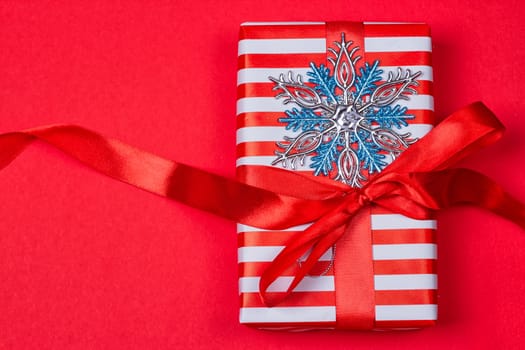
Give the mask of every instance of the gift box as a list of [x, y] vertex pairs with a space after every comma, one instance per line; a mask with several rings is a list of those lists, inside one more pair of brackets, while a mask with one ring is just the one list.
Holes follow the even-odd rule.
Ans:
[[[356, 188], [365, 185], [369, 177], [380, 172], [408, 147], [429, 132], [434, 122], [432, 90], [431, 40], [428, 25], [419, 23], [304, 22], [300, 23], [246, 23], [241, 26], [238, 63], [237, 138], [237, 175], [239, 180], [255, 185], [265, 181], [259, 175], [261, 167], [278, 167], [313, 177], [332, 179]], [[324, 328], [351, 329], [409, 329], [433, 325], [437, 318], [436, 223], [433, 219], [417, 220], [372, 206], [364, 210], [353, 220], [350, 232], [323, 255], [317, 264], [288, 297], [277, 305], [267, 306], [259, 296], [259, 278], [287, 243], [302, 232], [310, 224], [274, 231], [238, 224], [238, 256], [241, 323], [267, 329], [300, 330]], [[278, 278], [267, 291], [280, 292], [286, 290], [291, 282], [294, 269], [292, 265], [286, 274]]]

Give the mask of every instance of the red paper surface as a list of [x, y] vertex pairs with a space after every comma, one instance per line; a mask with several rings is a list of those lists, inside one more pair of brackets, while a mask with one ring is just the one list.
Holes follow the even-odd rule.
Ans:
[[[238, 324], [237, 267], [235, 225], [106, 178], [42, 145], [33, 146], [0, 174], [0, 349], [172, 348], [287, 349], [413, 349], [518, 348], [524, 340], [525, 317], [522, 310], [525, 285], [523, 258], [525, 235], [517, 226], [475, 208], [458, 208], [439, 215], [439, 319], [437, 327], [415, 332], [387, 333], [338, 332], [284, 333], [258, 331]], [[441, 118], [468, 103], [481, 98], [509, 128], [503, 141], [462, 163], [492, 176], [518, 197], [525, 201], [524, 140], [525, 126], [521, 82], [524, 75], [525, 48], [523, 13], [517, 1], [415, 2], [362, 3], [335, 0], [299, 2], [285, 1], [259, 2], [235, 1], [122, 2], [72, 1], [65, 3], [4, 1], [0, 3], [0, 133], [57, 122], [80, 124], [169, 158], [233, 177], [235, 164], [235, 115], [238, 24], [244, 21], [287, 20], [391, 20], [428, 22], [432, 28], [436, 115]]]

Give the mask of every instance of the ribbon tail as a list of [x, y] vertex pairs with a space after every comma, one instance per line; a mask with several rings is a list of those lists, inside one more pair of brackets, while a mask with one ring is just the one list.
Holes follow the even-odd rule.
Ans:
[[[356, 208], [350, 212], [346, 211], [347, 204], [343, 204], [342, 207], [337, 208], [320, 219], [302, 233], [296, 235], [287, 243], [285, 247], [264, 272], [261, 277], [259, 285], [260, 296], [266, 306], [275, 306], [284, 300], [305, 277], [324, 253], [338, 241], [343, 236], [347, 222], [352, 218], [360, 207], [356, 203]], [[297, 263], [298, 259], [305, 255], [311, 249], [310, 254], [297, 270], [291, 283], [285, 292], [273, 293], [269, 293], [269, 288], [284, 272], [289, 267]]]
[[[54, 125], [22, 131], [0, 134], [0, 169], [6, 167], [28, 146], [36, 140], [42, 141], [95, 170], [105, 175], [147, 191], [211, 213], [230, 220], [265, 229], [283, 229], [315, 220], [338, 204], [339, 198], [326, 199], [307, 199], [279, 193], [252, 186], [157, 156], [124, 143], [118, 140], [105, 137], [93, 131], [74, 125]], [[301, 208], [310, 208], [307, 211]]]
[[497, 183], [488, 177], [473, 170], [460, 168], [437, 171], [406, 173], [407, 174], [391, 173], [377, 178], [376, 183], [364, 190], [370, 197], [375, 198], [373, 202], [382, 207], [415, 219], [425, 219], [439, 210], [461, 205], [473, 205], [490, 211], [515, 223], [525, 229], [525, 205], [507, 192]]
[[478, 172], [468, 169], [459, 168], [424, 174], [414, 174], [424, 185], [434, 199], [438, 202], [441, 209], [461, 205], [472, 205], [483, 208], [492, 212], [515, 223], [525, 230], [525, 204], [516, 199], [504, 190], [498, 183], [486, 176]]
[[0, 169], [2, 169], [9, 165], [13, 160], [17, 158], [19, 154], [23, 152], [28, 145], [32, 143], [35, 139], [31, 135], [27, 135], [19, 133], [8, 133], [6, 134], [0, 135], [0, 144], [2, 148], [2, 152], [0, 152]]

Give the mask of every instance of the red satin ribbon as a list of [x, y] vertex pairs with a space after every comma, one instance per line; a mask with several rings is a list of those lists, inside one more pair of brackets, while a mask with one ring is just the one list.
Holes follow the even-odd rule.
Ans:
[[[364, 206], [352, 219], [348, 224], [340, 228], [342, 234], [337, 242], [337, 257], [333, 262], [333, 271], [335, 288], [336, 320], [336, 327], [340, 329], [368, 330], [374, 328], [375, 316], [374, 268], [372, 255], [371, 206]], [[341, 42], [343, 32], [347, 41], [351, 41], [353, 47], [360, 47], [359, 54], [362, 57], [353, 64], [356, 72], [364, 68], [364, 64], [367, 60], [364, 41], [365, 35], [365, 27], [363, 22], [354, 22], [342, 21], [340, 22], [327, 22], [325, 26], [326, 32], [327, 47], [332, 47], [335, 42]], [[327, 49], [326, 56], [326, 66], [330, 65], [328, 59], [334, 56]]]
[[[457, 205], [470, 204], [484, 208], [512, 221], [525, 229], [525, 206], [504, 191], [498, 184], [481, 174], [468, 169], [450, 169], [451, 164], [500, 138], [504, 129], [492, 112], [479, 101], [453, 114], [405, 152], [381, 173], [375, 176], [360, 190], [327, 179], [307, 176], [275, 168], [263, 167], [259, 169], [261, 181], [252, 186], [168, 160], [78, 126], [62, 125], [44, 127], [0, 135], [0, 168], [5, 167], [34, 140], [41, 140], [57, 148], [103, 174], [151, 192], [244, 224], [267, 229], [282, 229], [314, 221], [308, 229], [292, 239], [260, 278], [260, 294], [268, 306], [275, 305], [288, 295], [310, 270], [324, 252], [344, 235], [352, 219], [360, 209], [372, 203], [415, 219], [425, 219], [442, 209]], [[311, 249], [311, 253], [298, 270], [287, 292], [267, 294], [268, 287], [289, 267]]]

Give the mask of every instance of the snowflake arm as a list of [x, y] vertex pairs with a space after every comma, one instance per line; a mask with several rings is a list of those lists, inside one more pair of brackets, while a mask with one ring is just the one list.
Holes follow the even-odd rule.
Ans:
[[377, 60], [371, 65], [365, 62], [365, 66], [359, 69], [360, 74], [357, 76], [356, 81], [354, 85], [356, 90], [353, 94], [354, 101], [359, 99], [364, 96], [372, 94], [376, 87], [376, 83], [381, 82], [383, 70], [378, 69], [379, 61]]
[[315, 85], [315, 90], [329, 99], [331, 103], [337, 103], [337, 99], [335, 95], [335, 91], [336, 83], [334, 78], [330, 74], [330, 69], [321, 64], [318, 68], [313, 62], [309, 64], [312, 71], [307, 72], [307, 75], [310, 77], [308, 81]]
[[366, 141], [368, 135], [364, 132], [356, 132], [354, 135], [355, 139], [357, 142], [357, 154], [358, 158], [362, 161], [363, 165], [363, 169], [367, 169], [370, 174], [383, 171], [381, 170], [388, 164], [384, 161], [385, 155], [379, 153], [380, 148], [375, 143]]
[[394, 103], [399, 100], [407, 100], [409, 99], [408, 95], [417, 94], [415, 87], [419, 86], [419, 83], [415, 79], [421, 75], [420, 71], [413, 74], [408, 68], [404, 75], [401, 68], [398, 68], [398, 73], [396, 77], [390, 72], [389, 72], [387, 81], [376, 88], [370, 96], [369, 101], [363, 106], [358, 109], [358, 112], [362, 113], [371, 107], [377, 108], [393, 104]]
[[333, 169], [333, 163], [337, 160], [338, 152], [338, 146], [342, 146], [341, 142], [340, 137], [336, 137], [326, 143], [322, 143], [316, 150], [317, 155], [312, 157], [312, 164], [309, 166], [314, 169], [314, 175], [320, 175], [321, 173], [327, 177]]
[[284, 98], [283, 104], [294, 103], [300, 107], [314, 110], [321, 109], [329, 112], [333, 112], [333, 109], [328, 105], [326, 103], [316, 90], [304, 84], [301, 74], [294, 79], [292, 71], [289, 71], [287, 79], [282, 73], [277, 80], [275, 77], [269, 77], [270, 81], [275, 83], [273, 90], [282, 90], [275, 98]]
[[335, 125], [327, 128], [322, 131], [314, 130], [308, 130], [301, 133], [296, 137], [292, 137], [284, 136], [284, 142], [277, 142], [277, 146], [281, 149], [274, 152], [278, 157], [271, 163], [273, 165], [281, 163], [284, 168], [289, 166], [293, 169], [295, 169], [298, 161], [301, 166], [304, 166], [306, 157], [317, 150], [324, 140], [326, 135], [330, 134], [334, 130]]
[[384, 106], [376, 110], [371, 109], [366, 115], [366, 120], [377, 123], [381, 128], [386, 128], [390, 129], [394, 127], [399, 129], [404, 126], [407, 126], [408, 124], [406, 120], [415, 118], [411, 115], [406, 115], [407, 107], [403, 107], [399, 105], [395, 105], [394, 107], [388, 106]]
[[304, 108], [300, 110], [294, 107], [292, 110], [285, 111], [286, 118], [280, 118], [279, 122], [287, 124], [285, 128], [292, 131], [296, 132], [300, 130], [304, 131], [316, 129], [323, 129], [328, 123], [332, 123], [330, 119], [324, 118], [318, 115], [310, 109], [306, 109]]

